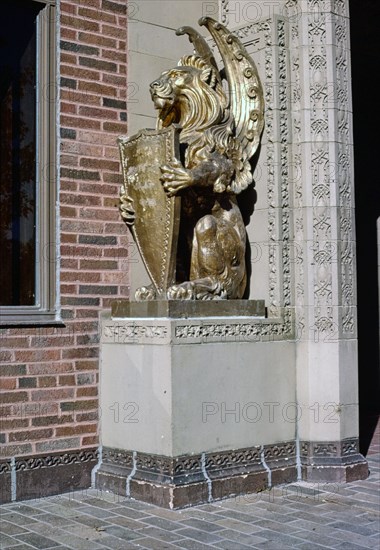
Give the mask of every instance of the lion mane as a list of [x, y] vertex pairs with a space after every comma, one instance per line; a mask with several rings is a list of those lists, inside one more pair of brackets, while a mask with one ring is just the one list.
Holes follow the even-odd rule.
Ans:
[[[233, 136], [233, 128], [227, 105], [228, 101], [220, 81], [216, 77], [215, 70], [198, 55], [189, 55], [181, 58], [176, 69], [164, 73], [161, 78], [165, 80], [167, 84], [166, 91], [171, 93], [178, 116], [176, 121], [181, 129], [180, 141], [187, 145], [185, 156], [185, 167], [189, 169], [193, 168], [204, 161], [210, 160], [212, 153], [217, 152], [229, 158], [231, 152], [237, 147]], [[174, 85], [176, 70], [181, 71], [181, 68], [187, 68], [187, 78], [181, 86]], [[219, 184], [213, 190], [217, 192], [222, 192], [226, 190], [226, 186]], [[163, 126], [162, 121], [159, 116], [158, 129]]]

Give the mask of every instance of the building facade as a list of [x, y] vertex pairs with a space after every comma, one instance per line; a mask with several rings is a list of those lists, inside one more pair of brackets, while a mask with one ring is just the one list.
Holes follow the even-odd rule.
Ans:
[[[251, 249], [249, 298], [265, 300], [270, 328], [261, 338], [270, 346], [287, 339], [291, 350], [283, 366], [284, 379], [292, 380], [298, 414], [282, 421], [293, 424], [299, 462], [306, 477], [318, 460], [332, 480], [338, 467], [340, 479], [350, 480], [346, 464], [364, 464], [359, 461], [357, 319], [352, 101], [351, 92], [349, 2], [345, 0], [217, 1], [91, 0], [21, 0], [7, 3], [9, 18], [2, 31], [8, 78], [2, 87], [1, 128], [2, 200], [1, 236], [5, 246], [2, 253], [1, 354], [1, 499], [6, 502], [88, 487], [100, 460], [98, 382], [100, 329], [99, 316], [118, 297], [128, 297], [148, 278], [117, 211], [121, 173], [116, 138], [155, 125], [148, 84], [164, 70], [172, 67], [190, 46], [173, 31], [183, 25], [197, 26], [197, 19], [206, 15], [220, 20], [237, 34], [257, 64], [265, 90], [266, 122], [255, 177], [256, 204], [247, 229]], [[13, 46], [12, 25], [26, 37], [23, 51]], [[27, 54], [37, 61], [30, 75], [23, 66], [30, 67]], [[24, 99], [33, 95], [33, 106]], [[279, 402], [280, 410], [290, 404]], [[10, 63], [8, 51], [15, 52]]]

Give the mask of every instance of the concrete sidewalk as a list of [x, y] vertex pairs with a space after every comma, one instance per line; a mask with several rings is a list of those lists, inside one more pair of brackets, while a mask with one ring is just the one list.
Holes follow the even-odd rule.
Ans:
[[258, 494], [235, 498], [178, 511], [170, 511], [115, 495], [90, 489], [86, 491], [0, 506], [0, 547], [14, 550], [41, 549], [61, 549], [90, 550], [101, 549], [124, 550], [141, 548], [154, 550], [169, 549], [205, 550], [209, 548], [231, 550], [263, 549], [278, 550], [293, 548], [309, 550], [323, 548], [358, 550], [365, 548], [380, 549], [379, 513], [380, 509], [379, 476], [380, 455], [377, 440], [373, 440], [368, 456], [371, 474], [367, 480], [348, 484], [331, 484], [325, 485], [296, 483], [275, 488]]

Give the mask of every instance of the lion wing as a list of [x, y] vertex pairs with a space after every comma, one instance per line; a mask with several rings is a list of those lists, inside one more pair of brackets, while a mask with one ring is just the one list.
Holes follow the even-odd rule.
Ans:
[[252, 174], [250, 162], [260, 143], [261, 134], [264, 126], [264, 98], [262, 85], [254, 62], [238, 38], [229, 32], [226, 27], [209, 17], [205, 17], [198, 21], [200, 25], [206, 26], [213, 38], [219, 50], [225, 66], [225, 74], [228, 82], [230, 99], [229, 104], [230, 114], [235, 131], [230, 150], [226, 153], [233, 160], [235, 167], [235, 175], [234, 180], [231, 184], [231, 192], [240, 193], [252, 182]]

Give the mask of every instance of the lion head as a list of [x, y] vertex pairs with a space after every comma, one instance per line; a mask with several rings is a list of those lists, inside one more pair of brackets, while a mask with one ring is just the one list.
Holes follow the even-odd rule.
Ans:
[[158, 111], [158, 120], [157, 125], [158, 129], [166, 127], [174, 123], [179, 125], [181, 129], [181, 142], [191, 145], [207, 139], [205, 132], [215, 126], [220, 124], [225, 117], [227, 99], [219, 80], [216, 78], [215, 69], [206, 63], [204, 59], [196, 55], [182, 57], [177, 67], [165, 72], [150, 85], [151, 96], [155, 107]]

